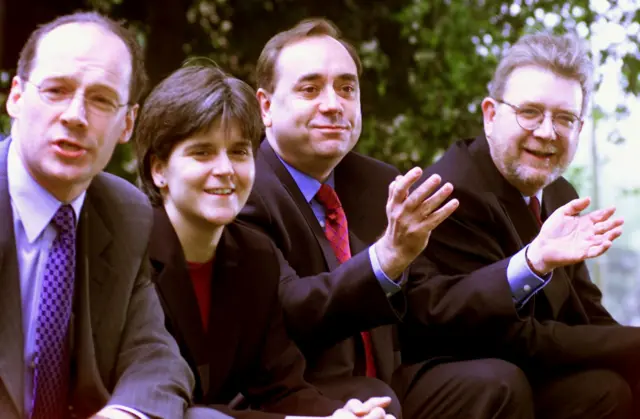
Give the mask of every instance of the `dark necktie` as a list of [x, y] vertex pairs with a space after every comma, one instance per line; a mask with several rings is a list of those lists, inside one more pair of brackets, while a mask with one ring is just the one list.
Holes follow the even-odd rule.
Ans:
[[36, 352], [33, 391], [33, 402], [32, 419], [62, 419], [66, 414], [69, 377], [69, 357], [68, 332], [72, 306], [73, 288], [75, 273], [75, 215], [71, 205], [63, 205], [51, 220], [58, 232], [51, 248], [45, 267], [36, 325]]
[[537, 222], [539, 227], [541, 227], [543, 223], [542, 224], [541, 215], [541, 208], [540, 203], [536, 195], [530, 197], [529, 204], [528, 206], [530, 210], [534, 216]]
[[[325, 207], [325, 234], [339, 262], [343, 263], [351, 258], [348, 232], [348, 228], [346, 216], [335, 190], [326, 184], [322, 184], [321, 188], [316, 195], [316, 199]], [[364, 348], [366, 364], [366, 376], [371, 377], [376, 377], [376, 370], [375, 361], [373, 355], [371, 335], [367, 330], [361, 333]]]

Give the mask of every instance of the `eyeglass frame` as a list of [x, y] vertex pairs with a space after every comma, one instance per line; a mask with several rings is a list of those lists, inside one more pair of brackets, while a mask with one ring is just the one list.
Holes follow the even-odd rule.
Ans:
[[[133, 104], [129, 102], [123, 103], [116, 102], [112, 105], [115, 106], [112, 110], [102, 110], [98, 108], [96, 112], [96, 108], [89, 106], [85, 103], [86, 100], [85, 93], [82, 93], [83, 102], [83, 106], [86, 110], [88, 112], [98, 116], [109, 116], [113, 115], [120, 109], [127, 106], [131, 106]], [[31, 85], [35, 87], [41, 100], [45, 103], [49, 105], [55, 106], [59, 106], [65, 101], [58, 101], [52, 100], [44, 95], [42, 91], [43, 87], [27, 79], [21, 79], [26, 83]], [[74, 90], [74, 93], [71, 97], [67, 99], [69, 101], [66, 104], [67, 108], [75, 98], [76, 94]]]
[[[544, 122], [546, 118], [547, 112], [542, 110], [537, 107], [532, 105], [526, 106], [520, 106], [505, 101], [501, 99], [493, 98], [498, 103], [507, 105], [513, 109], [516, 121], [522, 129], [532, 132], [538, 129]], [[542, 114], [542, 119], [532, 128], [523, 127], [520, 121], [519, 115], [527, 106], [538, 111]], [[576, 130], [585, 122], [582, 118], [569, 111], [562, 111], [557, 114], [561, 114], [569, 115], [575, 118], [576, 125], [574, 126], [569, 134], [561, 134], [556, 127], [556, 120], [555, 122], [556, 113], [550, 111], [551, 117], [552, 127], [556, 135], [568, 137], [575, 134]]]

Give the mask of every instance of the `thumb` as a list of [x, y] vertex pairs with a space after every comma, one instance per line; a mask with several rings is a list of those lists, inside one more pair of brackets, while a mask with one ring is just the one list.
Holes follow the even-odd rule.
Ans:
[[588, 207], [591, 201], [589, 197], [585, 197], [583, 198], [575, 199], [564, 205], [562, 212], [565, 215], [571, 216], [578, 215], [582, 211]]

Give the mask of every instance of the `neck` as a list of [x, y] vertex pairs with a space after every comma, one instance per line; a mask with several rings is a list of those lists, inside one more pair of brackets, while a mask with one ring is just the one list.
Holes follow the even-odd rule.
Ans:
[[173, 206], [165, 204], [165, 209], [180, 241], [186, 260], [190, 262], [202, 263], [211, 260], [215, 253], [216, 249], [221, 237], [224, 226], [215, 226], [200, 219], [195, 219], [188, 220]]
[[331, 173], [340, 162], [344, 156], [340, 156], [339, 158], [324, 158], [317, 156], [303, 156], [303, 158], [294, 159], [280, 149], [276, 141], [271, 135], [267, 135], [266, 137], [276, 154], [285, 162], [299, 171], [308, 175], [322, 183], [328, 178]]

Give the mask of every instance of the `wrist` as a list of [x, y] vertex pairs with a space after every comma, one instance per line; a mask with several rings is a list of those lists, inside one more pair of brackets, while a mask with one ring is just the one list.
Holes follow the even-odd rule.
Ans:
[[394, 247], [387, 244], [384, 236], [373, 245], [381, 271], [389, 278], [394, 279], [399, 277], [406, 267], [402, 262], [402, 258]]
[[531, 271], [538, 276], [542, 277], [546, 275], [554, 269], [545, 263], [543, 253], [540, 248], [540, 245], [537, 238], [527, 247], [525, 254], [525, 259], [528, 266]]

